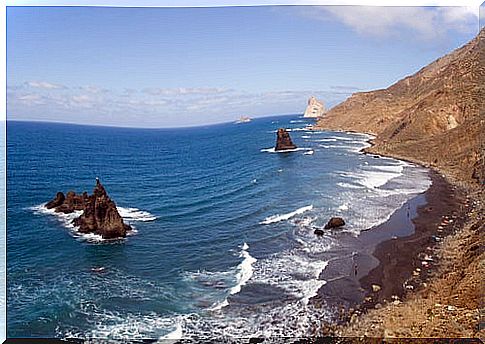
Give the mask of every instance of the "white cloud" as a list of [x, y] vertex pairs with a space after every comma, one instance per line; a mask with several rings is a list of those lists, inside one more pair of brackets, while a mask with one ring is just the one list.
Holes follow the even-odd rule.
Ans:
[[189, 95], [207, 95], [225, 93], [231, 90], [224, 88], [148, 88], [143, 90], [143, 92], [152, 95], [168, 96]]
[[[151, 127], [193, 125], [211, 122], [221, 122], [234, 120], [242, 114], [252, 116], [285, 113], [303, 113], [309, 95], [315, 95], [333, 106], [351, 93], [340, 89], [336, 90], [331, 88], [327, 91], [303, 90], [287, 90], [260, 92], [251, 92], [222, 88], [165, 88], [145, 90], [141, 92], [137, 90], [107, 90], [92, 86], [72, 86], [61, 88], [38, 87], [28, 86], [10, 85], [7, 95], [9, 110], [9, 118], [14, 119], [33, 120], [37, 119], [57, 121], [73, 121], [77, 122], [82, 118], [84, 123], [129, 126], [146, 126]], [[43, 82], [44, 86], [51, 83]]]
[[67, 86], [51, 83], [43, 81], [30, 81], [26, 83], [29, 86], [33, 88], [46, 89], [63, 89]]
[[448, 31], [457, 31], [465, 33], [472, 32], [477, 29], [478, 15], [478, 9], [470, 7], [393, 7], [367, 6], [326, 6], [324, 7], [314, 7], [311, 11], [306, 9], [304, 13], [318, 19], [327, 20], [333, 18], [341, 22], [361, 35], [372, 36], [379, 38], [406, 36], [414, 39], [427, 41], [441, 39], [445, 38]]

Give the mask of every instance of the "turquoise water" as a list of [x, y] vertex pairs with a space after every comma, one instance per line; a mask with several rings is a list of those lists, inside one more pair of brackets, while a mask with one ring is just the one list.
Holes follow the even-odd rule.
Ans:
[[[310, 326], [320, 319], [332, 316], [333, 309], [314, 309], [310, 299], [325, 281], [318, 279], [328, 260], [325, 252], [340, 244], [331, 230], [324, 237], [315, 237], [313, 230], [324, 226], [329, 217], [337, 215], [346, 218], [347, 226], [343, 230], [353, 236], [384, 221], [408, 199], [425, 190], [430, 182], [424, 169], [397, 160], [361, 154], [359, 150], [367, 145], [368, 136], [354, 133], [316, 132], [305, 129], [312, 121], [294, 115], [259, 119], [243, 124], [232, 123], [185, 129], [132, 129], [21, 122], [7, 122], [7, 274], [8, 336], [19, 336], [140, 338], [269, 335], [307, 335]], [[123, 241], [107, 242], [95, 236], [81, 236], [70, 223], [71, 218], [58, 216], [42, 207], [60, 191], [91, 191], [98, 176], [122, 215], [137, 230]], [[275, 131], [280, 127], [291, 128], [291, 137], [300, 150], [284, 153], [274, 153]]]

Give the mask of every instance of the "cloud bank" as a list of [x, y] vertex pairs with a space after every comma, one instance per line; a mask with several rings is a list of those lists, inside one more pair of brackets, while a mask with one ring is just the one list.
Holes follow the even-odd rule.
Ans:
[[424, 42], [439, 41], [445, 39], [450, 31], [454, 31], [462, 33], [472, 33], [477, 31], [478, 23], [478, 8], [453, 6], [447, 7], [396, 7], [374, 6], [323, 6], [310, 9], [304, 9], [302, 13], [315, 19], [326, 20], [337, 20], [361, 35], [380, 39], [389, 38], [405, 38]]
[[288, 90], [259, 92], [251, 92], [222, 88], [155, 88], [110, 90], [92, 85], [82, 86], [62, 85], [44, 81], [31, 81], [16, 85], [7, 86], [7, 120], [35, 120], [68, 122], [101, 125], [144, 127], [170, 127], [196, 125], [232, 121], [243, 115], [254, 116], [273, 115], [285, 113], [303, 113], [309, 96], [314, 95], [322, 99], [330, 106], [334, 105], [349, 96], [357, 88], [350, 86], [332, 86], [326, 91], [305, 90], [301, 91]]

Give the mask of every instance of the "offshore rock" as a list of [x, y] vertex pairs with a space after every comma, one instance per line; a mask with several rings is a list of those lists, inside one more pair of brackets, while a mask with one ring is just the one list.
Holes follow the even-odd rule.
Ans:
[[48, 210], [49, 209], [55, 208], [63, 204], [65, 200], [65, 197], [63, 193], [62, 192], [58, 192], [53, 200], [49, 201], [45, 206]]
[[284, 128], [280, 128], [277, 132], [277, 138], [276, 142], [275, 151], [287, 150], [296, 149], [297, 147], [298, 146], [294, 145], [288, 132]]
[[304, 117], [307, 118], [316, 118], [320, 117], [324, 115], [326, 111], [325, 108], [324, 103], [318, 100], [313, 96], [309, 98], [308, 103], [308, 104], [304, 113]]
[[80, 233], [93, 233], [101, 236], [105, 239], [124, 238], [127, 232], [131, 230], [130, 226], [124, 223], [122, 218], [117, 210], [115, 202], [110, 199], [105, 189], [98, 179], [96, 179], [96, 184], [92, 195], [88, 195], [85, 191], [82, 195], [78, 195], [71, 191], [65, 196], [60, 192], [58, 192], [55, 199], [46, 204], [47, 209], [55, 208], [56, 212], [70, 213], [81, 210], [84, 211], [79, 217], [73, 220], [73, 224], [79, 227]]
[[332, 217], [325, 226], [324, 228], [327, 229], [331, 229], [340, 227], [345, 225], [345, 221], [342, 218], [338, 217]]

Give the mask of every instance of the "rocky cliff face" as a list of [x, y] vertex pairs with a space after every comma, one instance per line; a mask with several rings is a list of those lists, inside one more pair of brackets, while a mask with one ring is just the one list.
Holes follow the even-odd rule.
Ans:
[[285, 150], [289, 150], [297, 148], [297, 146], [293, 144], [293, 143], [289, 134], [284, 128], [280, 128], [277, 132], [277, 137], [275, 149], [277, 151]]
[[323, 116], [325, 112], [325, 108], [324, 103], [318, 100], [313, 96], [309, 98], [308, 103], [308, 104], [304, 113], [304, 117], [307, 118], [315, 118]]
[[462, 47], [428, 65], [416, 73], [403, 79], [386, 89], [367, 92], [355, 93], [345, 101], [327, 112], [326, 116], [318, 121], [317, 127], [335, 130], [350, 130], [371, 133], [377, 136], [372, 147], [369, 151], [408, 159], [441, 169], [460, 179], [483, 183], [484, 171], [483, 140], [481, 136], [484, 132], [484, 47], [485, 29], [482, 29], [477, 37]]
[[71, 213], [76, 210], [83, 210], [82, 215], [75, 219], [73, 223], [78, 226], [81, 233], [94, 233], [100, 235], [105, 239], [121, 238], [126, 236], [127, 231], [131, 230], [130, 226], [124, 223], [122, 218], [117, 211], [116, 204], [109, 197], [105, 189], [97, 178], [93, 194], [89, 196], [85, 191], [82, 195], [78, 195], [71, 191], [65, 196], [62, 192], [58, 192], [55, 198], [46, 204], [46, 208], [50, 209], [55, 208], [55, 212]]

